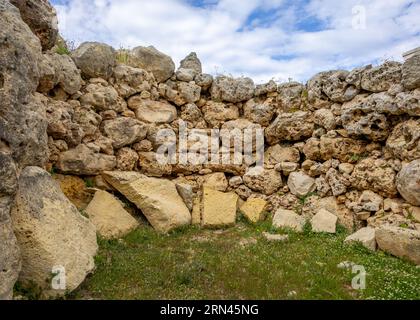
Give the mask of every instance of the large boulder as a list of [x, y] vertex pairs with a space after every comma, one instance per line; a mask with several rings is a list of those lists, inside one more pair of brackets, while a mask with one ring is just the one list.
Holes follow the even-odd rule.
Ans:
[[82, 80], [80, 70], [76, 66], [73, 60], [67, 55], [61, 55], [56, 53], [44, 54], [40, 66], [40, 79], [38, 89], [38, 91], [47, 94], [58, 85], [63, 91], [70, 95], [77, 93], [80, 89], [82, 85]]
[[401, 82], [402, 75], [401, 74], [401, 63], [397, 62], [389, 61], [391, 62], [385, 62], [384, 64], [377, 67], [365, 70], [362, 77], [361, 81], [361, 85], [362, 89], [372, 92], [380, 92], [389, 90], [391, 86], [397, 83]]
[[96, 153], [84, 144], [80, 144], [80, 145], [73, 149], [71, 149], [60, 154], [59, 159], [57, 163], [57, 167], [61, 172], [69, 174], [82, 175], [97, 175], [104, 171], [113, 170], [116, 166], [116, 157], [104, 154]]
[[181, 69], [193, 70], [198, 76], [198, 74], [202, 74], [202, 65], [195, 52], [191, 52], [189, 55], [180, 62], [180, 69], [183, 68]]
[[117, 91], [111, 86], [109, 86], [104, 83], [92, 83], [84, 88], [84, 94], [80, 97], [80, 101], [82, 105], [88, 105], [94, 107], [98, 111], [103, 111], [112, 110], [116, 112], [120, 112], [124, 111], [127, 107], [126, 102], [119, 96]]
[[420, 120], [411, 119], [397, 125], [393, 130], [391, 134], [388, 138], [386, 145], [387, 149], [391, 151], [394, 156], [404, 161], [412, 161], [416, 159], [420, 158]]
[[[22, 269], [19, 278], [22, 283], [30, 285], [34, 283], [43, 289], [47, 295], [61, 295], [74, 290], [83, 282], [85, 278], [94, 268], [94, 257], [98, 249], [95, 228], [62, 193], [59, 186], [46, 171], [37, 167], [27, 167], [22, 171], [19, 181], [18, 193], [11, 214], [14, 229], [22, 254]], [[57, 267], [65, 269], [65, 280], [66, 286], [65, 290], [55, 290], [50, 283], [46, 282]]]
[[136, 94], [139, 94], [146, 91], [150, 93], [153, 87], [155, 80], [153, 75], [145, 70], [131, 67], [124, 65], [119, 65], [114, 68], [114, 72], [112, 81], [115, 88], [118, 92], [121, 97], [126, 98], [130, 97]]
[[177, 111], [176, 107], [165, 101], [156, 101], [139, 99], [136, 97], [132, 97], [128, 102], [131, 109], [135, 110], [137, 118], [142, 121], [147, 123], [158, 124], [170, 123], [177, 119]]
[[420, 88], [420, 54], [416, 54], [405, 61], [402, 68], [402, 83], [405, 88], [405, 89], [410, 90], [418, 88]]
[[396, 174], [392, 167], [383, 159], [366, 158], [359, 162], [355, 167], [350, 180], [353, 187], [359, 190], [370, 190], [377, 193], [383, 197], [388, 197], [392, 198], [397, 196], [398, 192], [395, 184]]
[[418, 265], [420, 265], [420, 232], [418, 231], [403, 228], [390, 226], [386, 225], [381, 225], [376, 231], [376, 240], [379, 248], [384, 251], [398, 257], [407, 259], [413, 262]]
[[306, 88], [303, 84], [296, 82], [290, 82], [284, 83], [279, 85], [277, 91], [278, 93], [277, 100], [279, 108], [282, 112], [291, 112], [302, 109], [305, 103], [305, 94], [307, 94]]
[[271, 195], [280, 189], [283, 185], [281, 174], [275, 170], [271, 170], [256, 168], [251, 169], [244, 175], [243, 180], [246, 186], [255, 191], [260, 192], [266, 195]]
[[267, 141], [271, 146], [282, 141], [299, 141], [303, 139], [311, 137], [313, 132], [315, 128], [313, 121], [311, 119], [311, 114], [308, 112], [298, 111], [300, 112], [288, 113], [283, 113], [278, 116], [270, 126], [266, 129], [265, 134]]
[[234, 103], [250, 100], [254, 95], [255, 89], [255, 85], [252, 79], [248, 78], [235, 78], [223, 76], [219, 76], [214, 79], [213, 84], [211, 90], [211, 94], [212, 100], [217, 101], [224, 101]]
[[275, 107], [272, 99], [268, 99], [264, 101], [259, 101], [256, 99], [251, 99], [245, 103], [244, 108], [243, 106], [244, 112], [244, 117], [250, 121], [258, 124], [264, 127], [270, 126], [269, 125], [274, 116], [275, 112]]
[[404, 199], [411, 204], [415, 206], [420, 206], [420, 158], [419, 160], [415, 160], [408, 164], [404, 166], [397, 176], [396, 182], [398, 190]]
[[139, 46], [135, 48], [131, 51], [131, 55], [129, 61], [129, 65], [133, 67], [143, 69], [153, 74], [158, 83], [164, 82], [170, 78], [171, 78], [174, 73], [175, 69], [175, 65], [172, 59], [167, 55], [159, 51], [152, 46], [146, 47]]
[[19, 170], [28, 164], [44, 165], [48, 158], [47, 133], [46, 135], [47, 122], [45, 118], [45, 107], [37, 97], [32, 96], [38, 86], [39, 74], [38, 63], [41, 59], [41, 46], [39, 41], [23, 21], [18, 9], [7, 1], [0, 0], [0, 101], [0, 191], [0, 299], [12, 299], [13, 287], [20, 271], [20, 251], [12, 227], [10, 212], [17, 186], [17, 179]]
[[49, 50], [55, 45], [58, 35], [58, 22], [55, 8], [46, 0], [10, 0], [10, 2], [17, 7], [20, 11], [21, 16], [24, 22], [30, 27], [32, 31], [40, 40], [43, 50]]
[[146, 137], [148, 128], [145, 124], [135, 119], [126, 117], [121, 117], [111, 120], [107, 120], [102, 123], [102, 133], [113, 141], [113, 148], [118, 149], [133, 144], [142, 140]]
[[236, 220], [237, 209], [237, 205], [239, 197], [234, 193], [224, 193], [211, 188], [205, 187], [203, 189], [202, 204], [201, 221], [203, 227], [218, 227], [231, 226], [235, 224]]
[[133, 172], [103, 172], [103, 178], [140, 209], [154, 228], [159, 232], [166, 233], [174, 229], [191, 224], [191, 215], [183, 200], [178, 193], [174, 182], [164, 179], [150, 178], [139, 173]]
[[77, 66], [81, 71], [83, 76], [87, 78], [101, 78], [108, 80], [112, 75], [114, 66], [116, 65], [116, 53], [114, 49], [110, 46], [106, 44], [95, 42], [85, 42], [80, 45], [76, 50], [71, 53], [71, 56]]
[[139, 225], [138, 221], [129, 214], [123, 207], [120, 201], [108, 192], [99, 190], [95, 194], [93, 199], [88, 206], [85, 211], [89, 217], [90, 220], [96, 228], [100, 236], [106, 239], [112, 239], [122, 237], [126, 235], [137, 228]]
[[205, 121], [213, 128], [218, 128], [226, 122], [231, 120], [235, 120], [239, 118], [239, 110], [237, 106], [232, 104], [227, 105], [223, 103], [219, 102], [209, 101], [202, 109], [204, 116]]
[[[0, 300], [8, 300], [12, 299], [14, 285], [18, 278], [21, 267], [21, 263], [20, 250], [14, 233], [12, 228], [12, 224], [8, 212], [6, 217], [6, 211], [4, 207], [4, 202], [6, 201], [11, 202], [10, 199], [7, 200], [1, 196], [0, 201], [0, 273]], [[7, 205], [7, 206], [9, 211], [10, 204]]]

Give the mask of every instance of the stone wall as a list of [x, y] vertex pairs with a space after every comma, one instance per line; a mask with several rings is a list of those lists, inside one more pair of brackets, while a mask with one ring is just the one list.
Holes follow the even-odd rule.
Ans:
[[[80, 267], [71, 270], [71, 289], [75, 289], [93, 268], [93, 257], [97, 248], [93, 225], [78, 213], [76, 208], [86, 208], [98, 231], [115, 236], [136, 227], [136, 221], [126, 214], [120, 203], [107, 193], [96, 193], [94, 201], [80, 204], [80, 178], [94, 180], [94, 187], [123, 195], [138, 207], [157, 231], [166, 232], [182, 225], [197, 224], [207, 228], [233, 225], [240, 211], [252, 222], [264, 219], [267, 212], [274, 213], [274, 226], [292, 226], [300, 230], [305, 221], [312, 219], [317, 230], [323, 230], [318, 222], [332, 217], [351, 231], [368, 227], [381, 228], [380, 243], [388, 252], [420, 262], [420, 55], [413, 55], [403, 63], [387, 62], [379, 66], [368, 66], [349, 71], [339, 70], [318, 73], [305, 84], [294, 82], [257, 85], [249, 78], [234, 78], [203, 73], [201, 62], [195, 53], [191, 53], [176, 66], [170, 57], [151, 47], [138, 47], [129, 51], [117, 51], [103, 43], [84, 43], [69, 55], [57, 53], [58, 35], [55, 12], [47, 1], [0, 1], [0, 50], [0, 173], [0, 298], [10, 298], [13, 285], [19, 274], [22, 281], [39, 280], [55, 265], [79, 263]], [[158, 136], [160, 129], [171, 129], [179, 136], [180, 119], [190, 131], [200, 129], [210, 133], [211, 129], [264, 129], [264, 170], [255, 170], [252, 164], [159, 164], [156, 154], [164, 143]], [[59, 173], [58, 180], [70, 179], [76, 186], [72, 196], [62, 183], [63, 190], [76, 206], [70, 203], [46, 171]], [[40, 241], [49, 241], [47, 258], [34, 261], [40, 250], [35, 245]], [[104, 201], [116, 210], [102, 217]], [[74, 241], [80, 244], [78, 251], [68, 246]], [[65, 234], [53, 226], [68, 226]]]

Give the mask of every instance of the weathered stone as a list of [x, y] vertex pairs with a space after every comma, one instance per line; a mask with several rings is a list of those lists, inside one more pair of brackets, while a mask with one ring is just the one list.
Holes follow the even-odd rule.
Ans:
[[368, 249], [374, 251], [376, 251], [377, 246], [376, 241], [375, 229], [370, 227], [366, 227], [359, 230], [355, 233], [347, 237], [344, 242], [347, 243], [359, 243], [361, 244]]
[[358, 203], [362, 209], [363, 210], [371, 212], [376, 212], [380, 210], [383, 206], [383, 198], [377, 194], [369, 190], [365, 190], [362, 194], [359, 199], [359, 203]]
[[106, 239], [113, 239], [122, 237], [126, 235], [137, 228], [139, 225], [138, 221], [129, 214], [123, 207], [120, 201], [108, 192], [100, 190], [96, 192], [94, 197], [88, 206], [85, 211], [89, 217], [89, 220], [92, 222], [100, 236]]
[[402, 83], [405, 88], [409, 90], [419, 88], [420, 86], [420, 54], [417, 54], [406, 60], [402, 67]]
[[269, 170], [257, 168], [252, 168], [243, 176], [243, 180], [246, 186], [255, 191], [260, 192], [266, 195], [271, 195], [280, 189], [283, 185], [281, 174], [275, 170]]
[[204, 116], [205, 121], [213, 128], [219, 128], [222, 124], [231, 120], [239, 119], [239, 111], [237, 106], [233, 105], [227, 105], [223, 103], [214, 102], [210, 100], [202, 109]]
[[85, 209], [88, 205], [92, 198], [91, 193], [87, 191], [86, 182], [79, 177], [75, 176], [64, 175], [58, 174], [54, 174], [52, 178], [59, 183], [61, 190], [68, 199], [80, 210]]
[[270, 147], [266, 150], [265, 154], [265, 158], [267, 162], [274, 165], [280, 163], [286, 162], [299, 163], [300, 159], [300, 153], [298, 149], [293, 147], [288, 147], [277, 144], [275, 145]]
[[235, 224], [236, 220], [238, 197], [235, 193], [223, 193], [215, 190], [211, 188], [203, 187], [202, 210], [202, 225], [205, 227], [217, 227], [230, 226]]
[[240, 210], [245, 217], [251, 222], [256, 223], [260, 221], [264, 218], [264, 213], [266, 208], [268, 204], [266, 200], [258, 198], [249, 198], [240, 208]]
[[274, 80], [270, 80], [270, 81], [264, 84], [260, 84], [256, 86], [255, 93], [255, 95], [256, 97], [269, 94], [271, 93], [275, 93], [277, 90], [277, 84]]
[[191, 214], [178, 193], [174, 182], [164, 179], [150, 178], [135, 172], [104, 172], [103, 175], [107, 182], [124, 195], [127, 199], [135, 204], [143, 213], [153, 227], [160, 232], [166, 233], [172, 230], [191, 223]]
[[136, 94], [139, 94], [145, 91], [152, 91], [152, 86], [155, 80], [153, 75], [145, 70], [131, 67], [124, 65], [119, 65], [114, 68], [113, 75], [113, 83], [115, 88], [121, 97], [126, 98], [130, 97]]
[[30, 27], [32, 31], [40, 40], [43, 50], [49, 50], [55, 45], [58, 34], [58, 22], [55, 8], [46, 0], [10, 0], [10, 3], [17, 7], [24, 22]]
[[293, 230], [298, 232], [302, 232], [306, 222], [305, 218], [296, 214], [294, 211], [279, 209], [275, 214], [273, 220], [273, 226], [277, 228], [288, 228], [293, 229]]
[[[37, 167], [27, 167], [21, 173], [16, 201], [11, 213], [14, 231], [18, 240], [22, 255], [22, 270], [19, 277], [22, 282], [27, 284], [34, 283], [44, 289], [47, 295], [63, 295], [74, 290], [83, 282], [85, 278], [94, 268], [94, 257], [98, 249], [95, 228], [88, 220], [81, 215], [77, 209], [64, 195], [57, 184], [47, 172]], [[54, 290], [46, 280], [57, 266], [64, 267], [66, 274], [66, 290]]]
[[203, 186], [209, 188], [220, 191], [220, 192], [224, 192], [227, 190], [228, 186], [228, 181], [225, 175], [226, 174], [221, 172], [219, 173], [215, 173], [207, 175], [203, 177]]
[[170, 57], [154, 48], [153, 46], [145, 47], [135, 47], [131, 52], [131, 55], [129, 61], [129, 65], [133, 67], [140, 68], [152, 73], [157, 81], [158, 82], [164, 82], [170, 78], [174, 73], [175, 69], [175, 65], [173, 61]]
[[198, 74], [195, 78], [195, 83], [202, 88], [202, 91], [206, 91], [212, 86], [213, 80], [213, 76], [208, 74]]
[[305, 86], [303, 84], [295, 82], [289, 82], [291, 83], [286, 83], [278, 85], [278, 92], [277, 101], [279, 105], [280, 110], [287, 113], [292, 112], [303, 109], [304, 104], [305, 100], [305, 96], [307, 93]]
[[411, 204], [415, 206], [420, 206], [420, 158], [419, 160], [415, 160], [408, 164], [404, 166], [397, 176], [396, 183], [398, 190], [404, 199]]
[[420, 120], [412, 119], [401, 123], [396, 126], [389, 137], [386, 144], [387, 148], [391, 151], [394, 156], [404, 161], [412, 161], [416, 159], [420, 158]]
[[315, 191], [316, 187], [315, 180], [302, 172], [293, 172], [289, 175], [288, 182], [288, 186], [292, 194], [296, 195], [296, 196], [301, 198], [306, 196], [310, 193]]
[[191, 52], [189, 55], [180, 62], [180, 68], [188, 69], [192, 70], [197, 74], [201, 74], [202, 72], [202, 65], [195, 52]]
[[157, 177], [167, 176], [171, 175], [172, 171], [172, 166], [169, 164], [160, 163], [157, 153], [153, 152], [139, 152], [139, 165], [142, 173], [148, 176]]
[[176, 77], [178, 81], [189, 82], [193, 81], [196, 75], [197, 75], [196, 71], [195, 71], [192, 69], [179, 68], [176, 72]]
[[329, 169], [326, 175], [326, 180], [329, 185], [330, 185], [332, 192], [334, 196], [338, 196], [343, 194], [346, 193], [349, 183], [336, 169], [330, 168], [332, 169]]
[[314, 123], [325, 128], [325, 129], [329, 131], [334, 129], [336, 125], [335, 116], [330, 109], [320, 109], [314, 112]]
[[179, 194], [184, 201], [185, 204], [190, 211], [194, 210], [193, 209], [194, 203], [194, 196], [193, 187], [189, 184], [185, 183], [181, 183], [175, 182], [176, 183], [176, 187]]
[[129, 105], [131, 109], [135, 110], [137, 118], [142, 121], [149, 123], [158, 124], [170, 123], [177, 119], [177, 111], [175, 106], [163, 101], [141, 100], [133, 100], [136, 98], [134, 97], [129, 100]]
[[113, 141], [113, 147], [116, 149], [138, 142], [142, 140], [147, 136], [147, 132], [148, 128], [145, 124], [135, 119], [125, 117], [121, 117], [113, 120], [107, 120], [102, 123], [102, 133]]
[[75, 148], [67, 151], [60, 154], [59, 160], [57, 164], [57, 168], [64, 173], [79, 175], [95, 175], [99, 174], [104, 171], [113, 170], [116, 165], [116, 157], [97, 153], [95, 153], [85, 145], [81, 144]]
[[78, 68], [82, 71], [82, 75], [87, 78], [101, 78], [108, 80], [112, 75], [114, 67], [116, 63], [116, 52], [111, 46], [104, 44], [96, 42], [85, 42], [80, 45], [76, 50], [71, 53], [71, 56]]
[[137, 166], [139, 159], [139, 155], [133, 150], [129, 148], [123, 148], [119, 150], [118, 151], [116, 155], [117, 167], [116, 165], [117, 170], [124, 171], [132, 171], [137, 168]]
[[396, 102], [397, 107], [395, 108], [398, 110], [397, 114], [403, 114], [405, 113], [411, 116], [420, 116], [420, 89], [416, 89], [410, 92], [402, 92], [397, 94], [395, 104]]
[[420, 265], [420, 232], [413, 230], [383, 225], [376, 230], [376, 240], [379, 248], [384, 251], [398, 257], [407, 259], [413, 262], [418, 265]]
[[312, 226], [312, 230], [313, 232], [317, 232], [336, 233], [336, 227], [338, 219], [337, 216], [336, 216], [327, 210], [323, 209], [322, 209], [318, 211], [318, 212], [313, 218], [311, 221]]
[[215, 78], [212, 85], [211, 92], [212, 100], [217, 101], [224, 101], [234, 103], [236, 103], [249, 100], [254, 96], [255, 88], [254, 82], [249, 78], [239, 78], [235, 79], [230, 77], [220, 76]]
[[256, 99], [248, 100], [244, 106], [244, 117], [253, 122], [265, 127], [269, 126], [275, 114], [275, 110], [272, 99], [268, 99], [264, 101], [260, 102]]
[[401, 63], [389, 61], [377, 67], [369, 69], [364, 72], [362, 77], [361, 84], [362, 89], [372, 92], [388, 91], [392, 84], [401, 82]]
[[311, 117], [310, 113], [306, 112], [295, 112], [293, 113], [283, 113], [279, 115], [276, 119], [266, 130], [265, 135], [268, 143], [271, 145], [275, 144], [281, 141], [298, 141], [307, 138], [311, 137], [314, 130], [314, 125], [310, 118]]
[[89, 105], [94, 107], [98, 111], [105, 111], [112, 110], [116, 112], [123, 112], [127, 106], [124, 100], [119, 96], [117, 91], [113, 87], [102, 84], [91, 83], [84, 89], [85, 93], [81, 96], [80, 101], [82, 105]]
[[351, 177], [351, 183], [353, 187], [359, 190], [370, 190], [377, 193], [383, 197], [394, 197], [398, 194], [395, 184], [396, 173], [385, 160], [379, 159], [368, 158], [359, 162], [355, 167]]
[[82, 85], [82, 80], [80, 72], [77, 68], [72, 59], [67, 55], [60, 55], [56, 53], [51, 54], [45, 54], [40, 63], [40, 79], [38, 89], [38, 91], [47, 94], [58, 85], [69, 95], [73, 95], [79, 91]]

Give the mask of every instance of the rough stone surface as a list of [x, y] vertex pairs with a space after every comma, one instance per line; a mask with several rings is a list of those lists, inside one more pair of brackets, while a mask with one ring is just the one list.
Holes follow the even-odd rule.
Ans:
[[111, 139], [113, 143], [113, 148], [118, 149], [133, 144], [142, 140], [146, 137], [148, 128], [145, 124], [135, 119], [125, 117], [121, 117], [116, 119], [104, 121], [102, 125], [102, 131], [104, 135]]
[[373, 251], [376, 251], [377, 246], [376, 241], [376, 233], [374, 228], [368, 227], [366, 227], [359, 230], [353, 234], [347, 237], [344, 242], [347, 243], [360, 243], [365, 247]]
[[111, 156], [94, 152], [85, 145], [81, 144], [75, 148], [62, 153], [59, 158], [57, 163], [57, 167], [61, 172], [70, 174], [81, 175], [95, 175], [99, 174], [104, 171], [113, 170], [116, 166], [116, 160], [115, 156]]
[[182, 226], [191, 224], [191, 215], [183, 200], [178, 194], [175, 183], [164, 179], [150, 178], [135, 172], [104, 172], [103, 175], [107, 182], [124, 195], [127, 199], [135, 204], [143, 213], [151, 224], [157, 231], [165, 233]]
[[96, 42], [85, 42], [80, 45], [76, 50], [71, 53], [71, 56], [78, 68], [82, 71], [82, 75], [87, 78], [102, 78], [106, 80], [112, 75], [114, 67], [116, 63], [115, 57], [116, 53], [114, 49], [108, 45]]
[[419, 160], [415, 160], [408, 164], [404, 166], [398, 175], [396, 181], [398, 190], [405, 200], [411, 204], [415, 206], [420, 206], [420, 158]]
[[244, 175], [243, 180], [246, 186], [255, 191], [260, 192], [266, 195], [271, 195], [277, 191], [283, 184], [282, 178], [280, 173], [275, 170], [262, 170], [258, 169], [253, 169], [249, 170], [247, 174]]
[[362, 89], [372, 92], [377, 92], [386, 91], [390, 88], [393, 83], [399, 83], [401, 80], [401, 64], [397, 62], [385, 62], [383, 65], [373, 68], [366, 70], [363, 74], [361, 81], [361, 85]]
[[288, 240], [289, 238], [289, 236], [288, 235], [272, 234], [265, 232], [264, 231], [263, 235], [266, 240], [270, 242], [284, 242]]
[[49, 2], [48, 0], [10, 0], [10, 2], [18, 8], [24, 22], [30, 27], [32, 31], [40, 40], [43, 50], [49, 50], [55, 45], [58, 34], [58, 22], [55, 9]]
[[157, 124], [172, 123], [177, 117], [177, 112], [176, 108], [172, 105], [166, 102], [153, 101], [149, 100], [142, 100], [140, 104], [136, 106], [135, 110], [137, 118], [141, 121], [148, 123]]
[[240, 78], [236, 79], [229, 77], [221, 76], [214, 79], [213, 84], [211, 90], [211, 96], [214, 101], [224, 101], [234, 103], [246, 101], [252, 98], [254, 94], [255, 90], [255, 86], [253, 80], [249, 78]]
[[236, 221], [236, 217], [238, 200], [238, 196], [234, 193], [223, 193], [210, 188], [205, 187], [203, 188], [202, 211], [202, 227], [221, 227], [234, 225]]
[[314, 130], [314, 124], [308, 121], [310, 116], [309, 112], [301, 112], [290, 113], [286, 113], [280, 114], [272, 124], [267, 128], [265, 133], [267, 141], [270, 145], [276, 144], [281, 141], [298, 141], [307, 138], [311, 137]]
[[275, 214], [273, 220], [273, 226], [277, 228], [289, 228], [294, 230], [298, 232], [302, 232], [306, 222], [305, 218], [296, 214], [294, 211], [289, 210], [279, 209]]
[[255, 223], [256, 223], [262, 220], [263, 216], [263, 215], [268, 204], [265, 200], [257, 198], [249, 198], [240, 208], [240, 210], [243, 214], [250, 222]]
[[376, 240], [379, 248], [384, 251], [401, 258], [407, 259], [413, 262], [418, 265], [420, 265], [420, 232], [403, 228], [384, 225], [380, 227], [376, 230]]
[[96, 192], [94, 197], [88, 206], [85, 211], [89, 217], [89, 220], [92, 222], [100, 236], [106, 239], [113, 239], [122, 237], [126, 235], [137, 228], [139, 224], [136, 219], [131, 216], [123, 207], [120, 201], [108, 192], [100, 190]]
[[418, 54], [410, 58], [403, 64], [402, 69], [402, 83], [405, 88], [409, 90], [419, 88], [420, 86], [420, 55]]
[[317, 232], [336, 233], [336, 229], [338, 218], [333, 214], [327, 210], [323, 209], [322, 209], [318, 211], [318, 213], [312, 218], [311, 223], [313, 232]]
[[306, 196], [310, 193], [315, 191], [316, 187], [315, 180], [302, 172], [293, 172], [289, 175], [288, 182], [288, 186], [292, 194], [296, 196], [301, 198]]
[[387, 148], [391, 151], [394, 156], [404, 161], [412, 161], [416, 159], [420, 158], [420, 120], [416, 120], [412, 119], [401, 123], [395, 127], [388, 139], [386, 144]]
[[158, 82], [163, 82], [169, 79], [174, 73], [175, 69], [175, 65], [173, 61], [170, 57], [154, 48], [153, 46], [145, 47], [135, 47], [131, 52], [131, 55], [129, 64], [133, 67], [143, 69], [147, 71], [152, 73]]
[[14, 229], [22, 254], [22, 270], [19, 277], [23, 284], [33, 282], [45, 290], [47, 295], [63, 295], [66, 291], [54, 290], [44, 279], [49, 279], [54, 267], [61, 266], [66, 269], [66, 289], [70, 292], [77, 288], [94, 268], [94, 257], [98, 249], [95, 228], [89, 221], [81, 215], [77, 209], [64, 195], [57, 184], [47, 172], [37, 167], [26, 167], [20, 175], [19, 186], [16, 201], [11, 213]]

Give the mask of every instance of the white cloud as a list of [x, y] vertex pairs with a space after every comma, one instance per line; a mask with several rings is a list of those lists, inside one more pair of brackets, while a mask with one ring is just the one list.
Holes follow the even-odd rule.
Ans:
[[[299, 0], [295, 1], [277, 0], [218, 0], [204, 1], [206, 7], [192, 6], [191, 1], [175, 0], [68, 0], [65, 4], [57, 5], [62, 33], [68, 39], [79, 42], [96, 40], [108, 43], [116, 47], [134, 47], [140, 45], [151, 45], [172, 56], [177, 63], [191, 51], [196, 51], [203, 63], [205, 71], [209, 73], [221, 72], [253, 77], [258, 83], [274, 78], [285, 81], [289, 78], [305, 81], [317, 72], [329, 69], [350, 68], [388, 58], [400, 59], [403, 52], [419, 45], [420, 23], [420, 2], [407, 0], [348, 0], [344, 1], [328, 0]], [[352, 9], [356, 4], [366, 7], [366, 30], [356, 30], [352, 28]]]

